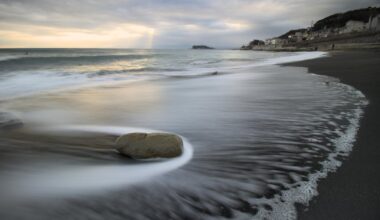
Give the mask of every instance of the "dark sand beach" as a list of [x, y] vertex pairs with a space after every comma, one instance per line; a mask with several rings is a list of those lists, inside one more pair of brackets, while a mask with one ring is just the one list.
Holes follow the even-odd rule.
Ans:
[[[283, 67], [276, 64], [320, 57], [325, 54], [319, 52], [293, 53], [281, 53], [225, 50], [205, 51], [181, 50], [177, 51], [161, 50], [138, 51], [134, 50], [115, 51], [111, 50], [57, 50], [43, 52], [33, 51], [42, 54], [34, 58], [24, 57], [0, 63], [8, 72], [0, 87], [4, 100], [1, 106], [5, 114], [14, 115], [14, 120], [19, 119], [23, 125], [0, 134], [0, 193], [0, 219], [142, 219], [248, 219], [297, 219], [296, 203], [308, 204], [317, 193], [317, 181], [335, 170], [350, 151], [367, 100], [355, 89], [326, 76], [308, 74], [306, 67]], [[134, 161], [121, 156], [114, 148], [115, 139], [123, 133], [167, 131], [182, 136], [185, 144], [183, 156], [171, 160]], [[168, 66], [173, 69], [163, 76], [162, 68]], [[39, 73], [29, 72], [32, 68], [40, 68]], [[178, 71], [178, 64], [182, 62], [184, 71]], [[148, 68], [158, 70], [152, 73], [144, 70]], [[18, 93], [18, 98], [6, 99]], [[74, 82], [74, 87], [64, 90]], [[34, 95], [21, 96], [36, 91]], [[336, 203], [332, 202], [328, 207], [334, 207]]]
[[346, 52], [334, 52], [328, 57], [289, 64], [291, 66], [298, 66], [307, 67], [310, 73], [332, 76], [340, 79], [343, 83], [351, 85], [363, 92], [369, 100], [370, 104], [366, 107], [364, 116], [361, 120], [360, 127], [354, 147], [352, 152], [337, 172], [329, 174], [328, 178], [322, 180], [318, 186], [319, 195], [311, 201], [309, 207], [299, 207], [299, 219], [380, 219], [380, 173], [378, 168], [380, 155], [379, 142], [379, 132], [380, 122], [379, 118], [380, 106], [380, 51], [348, 51]]

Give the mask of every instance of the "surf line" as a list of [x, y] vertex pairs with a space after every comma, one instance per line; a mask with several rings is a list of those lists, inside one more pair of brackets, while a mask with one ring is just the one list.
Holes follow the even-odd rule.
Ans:
[[[183, 154], [179, 157], [162, 161], [150, 161], [147, 163], [107, 165], [70, 165], [57, 167], [53, 166], [46, 170], [23, 177], [17, 182], [22, 183], [19, 189], [23, 194], [32, 196], [38, 194], [39, 196], [44, 195], [70, 195], [70, 193], [74, 195], [85, 193], [93, 193], [100, 190], [114, 189], [118, 187], [124, 187], [136, 183], [141, 182], [177, 169], [189, 162], [193, 155], [193, 147], [186, 138], [182, 137], [183, 141]], [[71, 126], [51, 127], [40, 130], [41, 131], [47, 129], [51, 132], [98, 132], [107, 134], [120, 135], [135, 132], [143, 132], [147, 133], [154, 132], [164, 132], [161, 131], [142, 128], [107, 126], [81, 125], [69, 125]]]

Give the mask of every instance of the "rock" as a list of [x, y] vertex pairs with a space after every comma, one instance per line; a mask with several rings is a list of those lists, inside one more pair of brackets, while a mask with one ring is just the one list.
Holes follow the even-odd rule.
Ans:
[[13, 115], [9, 113], [5, 112], [0, 112], [0, 130], [11, 129], [18, 128], [23, 126], [23, 122], [21, 120], [17, 118]]
[[242, 46], [241, 46], [240, 50], [250, 50], [252, 48], [249, 48], [249, 46], [244, 45]]
[[177, 157], [181, 155], [183, 151], [183, 143], [182, 139], [178, 136], [174, 134], [162, 133], [130, 133], [120, 136], [116, 141], [116, 146], [118, 151], [122, 154], [130, 157], [136, 159], [164, 158], [170, 158]]
[[256, 39], [252, 41], [246, 46], [244, 45], [239, 49], [244, 50], [251, 50], [261, 46], [264, 46], [265, 44], [265, 42], [260, 40], [256, 40]]
[[193, 44], [192, 49], [214, 49], [214, 48], [204, 45], [194, 45]]

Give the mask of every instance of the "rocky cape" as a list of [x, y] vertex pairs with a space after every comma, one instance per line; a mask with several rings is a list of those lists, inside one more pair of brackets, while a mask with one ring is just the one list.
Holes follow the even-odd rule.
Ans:
[[214, 48], [204, 45], [194, 45], [193, 44], [192, 49], [214, 49]]

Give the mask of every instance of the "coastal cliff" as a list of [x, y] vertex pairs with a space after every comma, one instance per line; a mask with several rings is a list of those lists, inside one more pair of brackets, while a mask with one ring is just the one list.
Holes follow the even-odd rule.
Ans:
[[380, 7], [370, 7], [367, 8], [349, 11], [344, 13], [340, 13], [329, 16], [318, 21], [313, 25], [311, 27], [291, 30], [277, 37], [271, 38], [264, 41], [258, 40], [251, 41], [248, 45], [243, 45], [240, 49], [247, 50], [283, 50], [287, 51], [310, 50], [323, 50], [346, 49], [353, 49], [380, 48]]

